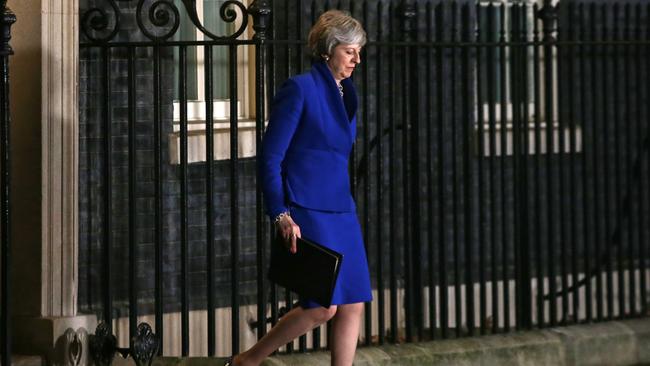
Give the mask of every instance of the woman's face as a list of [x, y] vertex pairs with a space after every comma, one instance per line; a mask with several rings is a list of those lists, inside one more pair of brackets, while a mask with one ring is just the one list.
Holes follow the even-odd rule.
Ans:
[[357, 44], [338, 44], [333, 50], [327, 63], [333, 75], [337, 82], [350, 77], [355, 67], [361, 62], [360, 55], [362, 47]]

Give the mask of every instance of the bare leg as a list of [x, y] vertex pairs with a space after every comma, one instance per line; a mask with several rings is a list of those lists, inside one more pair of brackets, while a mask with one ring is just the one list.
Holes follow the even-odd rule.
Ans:
[[330, 306], [329, 309], [321, 307], [309, 309], [304, 309], [300, 307], [294, 308], [282, 317], [276, 325], [250, 349], [236, 356], [233, 361], [235, 366], [255, 366], [260, 364], [267, 356], [290, 341], [316, 327], [332, 318], [337, 311], [337, 306]]
[[331, 355], [331, 366], [350, 366], [353, 362], [360, 329], [361, 316], [363, 309], [363, 303], [350, 304], [340, 305], [332, 322], [332, 328], [330, 337]]

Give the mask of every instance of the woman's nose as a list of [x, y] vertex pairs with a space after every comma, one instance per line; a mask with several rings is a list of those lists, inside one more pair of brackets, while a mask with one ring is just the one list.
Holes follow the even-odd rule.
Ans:
[[361, 62], [361, 58], [360, 53], [355, 53], [353, 59], [353, 61], [357, 64], [359, 64]]

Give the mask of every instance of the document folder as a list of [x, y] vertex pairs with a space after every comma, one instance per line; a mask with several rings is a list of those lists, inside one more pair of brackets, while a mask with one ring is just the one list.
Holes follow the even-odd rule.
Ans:
[[293, 254], [289, 252], [281, 237], [276, 236], [271, 249], [271, 258], [268, 276], [271, 281], [297, 294], [302, 298], [314, 301], [325, 307], [330, 307], [334, 289], [342, 261], [343, 255], [324, 246], [304, 238], [297, 238], [297, 252]]

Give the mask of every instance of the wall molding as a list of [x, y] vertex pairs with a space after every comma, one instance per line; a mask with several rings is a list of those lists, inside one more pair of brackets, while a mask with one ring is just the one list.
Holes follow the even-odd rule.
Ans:
[[78, 77], [79, 54], [78, 49], [78, 29], [79, 19], [78, 0], [42, 0], [42, 32], [41, 36], [42, 56], [42, 198], [42, 295], [41, 308], [42, 316], [75, 316], [77, 311], [78, 256]]

